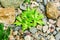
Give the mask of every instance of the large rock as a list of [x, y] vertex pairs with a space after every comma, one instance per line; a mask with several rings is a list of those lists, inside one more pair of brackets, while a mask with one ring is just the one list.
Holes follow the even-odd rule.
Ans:
[[1, 3], [3, 7], [12, 7], [16, 8], [20, 6], [21, 2], [22, 4], [24, 0], [0, 0]]
[[46, 13], [47, 17], [53, 19], [57, 19], [58, 15], [59, 16], [57, 7], [57, 3], [55, 3], [49, 2], [46, 7]]
[[0, 8], [0, 23], [8, 24], [12, 24], [15, 20], [15, 9], [13, 8]]

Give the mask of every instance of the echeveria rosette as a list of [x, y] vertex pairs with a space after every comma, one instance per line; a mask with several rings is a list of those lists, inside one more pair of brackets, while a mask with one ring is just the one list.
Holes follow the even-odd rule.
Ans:
[[18, 21], [15, 22], [16, 26], [21, 25], [22, 27], [22, 29], [23, 31], [27, 29], [28, 28], [34, 27], [38, 25], [36, 24], [42, 25], [40, 26], [44, 25], [44, 23], [42, 19], [44, 18], [44, 15], [41, 13], [39, 13], [35, 10], [37, 9], [32, 9], [28, 8], [27, 10], [22, 12], [23, 13], [16, 17], [16, 19]]

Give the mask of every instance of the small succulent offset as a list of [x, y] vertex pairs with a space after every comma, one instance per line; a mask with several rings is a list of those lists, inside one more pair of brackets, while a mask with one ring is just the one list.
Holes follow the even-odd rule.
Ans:
[[21, 25], [22, 27], [22, 29], [23, 31], [27, 29], [28, 28], [34, 27], [38, 25], [36, 24], [42, 25], [40, 26], [44, 25], [44, 23], [42, 19], [44, 18], [44, 15], [36, 11], [36, 9], [32, 9], [28, 8], [28, 9], [22, 12], [22, 14], [18, 15], [16, 18], [16, 22], [13, 24], [17, 24], [15, 25], [17, 26]]

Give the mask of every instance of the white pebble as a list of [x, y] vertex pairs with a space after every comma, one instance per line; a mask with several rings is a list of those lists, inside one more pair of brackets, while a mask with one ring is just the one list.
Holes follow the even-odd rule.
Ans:
[[29, 35], [28, 35], [23, 38], [26, 40], [33, 40], [31, 36]]
[[46, 32], [48, 30], [48, 26], [46, 25], [44, 26], [43, 27], [43, 32]]

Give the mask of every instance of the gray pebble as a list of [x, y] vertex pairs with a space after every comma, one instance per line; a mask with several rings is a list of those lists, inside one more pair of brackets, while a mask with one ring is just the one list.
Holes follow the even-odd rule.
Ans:
[[45, 8], [43, 4], [40, 4], [40, 8], [44, 13], [45, 9]]
[[56, 35], [57, 33], [57, 31], [55, 31], [54, 30], [53, 35]]
[[21, 30], [21, 26], [17, 27], [16, 26], [14, 30], [16, 31]]
[[46, 16], [43, 20], [45, 24], [47, 23], [47, 19]]
[[40, 3], [38, 2], [43, 2], [43, 0], [36, 0], [36, 2], [37, 2]]
[[44, 5], [48, 4], [47, 3], [47, 0], [44, 0]]
[[26, 33], [30, 31], [26, 30], [23, 32]]
[[26, 6], [21, 4], [20, 3], [20, 7], [22, 10], [26, 10]]
[[56, 38], [56, 40], [60, 40], [60, 32], [55, 36]]
[[43, 36], [39, 34], [38, 37], [42, 38], [41, 37]]
[[37, 39], [38, 40], [42, 37], [42, 36], [36, 33], [37, 34], [33, 34], [33, 37]]
[[31, 27], [33, 28], [30, 28], [30, 32], [34, 34], [35, 32], [36, 34], [37, 30], [35, 27]]
[[60, 27], [58, 27], [55, 29], [59, 32], [60, 31]]
[[59, 10], [60, 12], [60, 6], [56, 8]]

